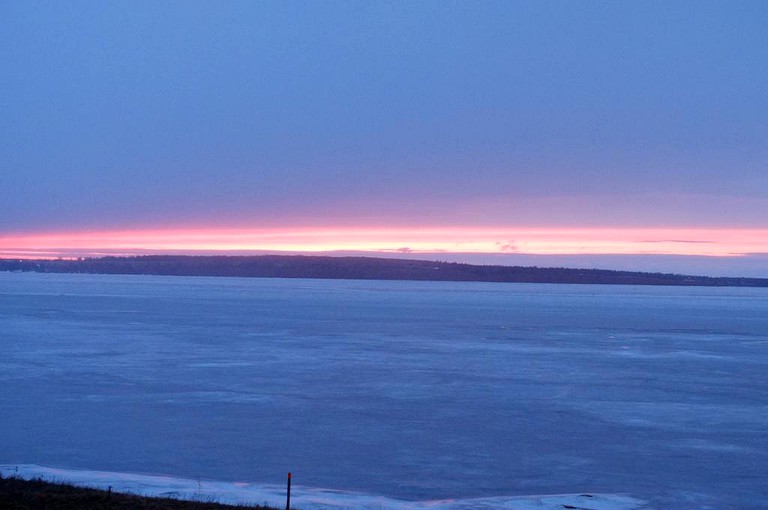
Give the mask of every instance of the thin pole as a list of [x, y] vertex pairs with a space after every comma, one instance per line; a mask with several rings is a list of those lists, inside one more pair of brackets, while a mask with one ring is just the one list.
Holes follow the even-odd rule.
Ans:
[[291, 485], [291, 481], [292, 477], [291, 473], [289, 472], [287, 476], [287, 493], [286, 506], [286, 510], [290, 510]]

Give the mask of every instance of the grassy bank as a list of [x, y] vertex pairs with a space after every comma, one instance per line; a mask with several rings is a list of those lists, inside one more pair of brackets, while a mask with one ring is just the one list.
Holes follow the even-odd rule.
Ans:
[[5, 510], [252, 510], [256, 509], [267, 510], [276, 510], [265, 506], [257, 505], [241, 506], [227, 505], [211, 502], [203, 502], [187, 501], [169, 498], [154, 498], [135, 495], [117, 493], [104, 490], [86, 488], [40, 480], [25, 480], [13, 477], [0, 478], [0, 509]]

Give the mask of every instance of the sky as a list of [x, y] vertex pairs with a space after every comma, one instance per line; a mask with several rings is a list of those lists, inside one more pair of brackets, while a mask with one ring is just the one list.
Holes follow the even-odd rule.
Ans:
[[749, 1], [491, 1], [92, 1], [0, 2], [0, 256], [82, 256], [107, 253], [288, 252], [358, 253], [461, 260], [567, 264], [674, 271], [700, 268], [708, 273], [768, 277], [768, 1]]

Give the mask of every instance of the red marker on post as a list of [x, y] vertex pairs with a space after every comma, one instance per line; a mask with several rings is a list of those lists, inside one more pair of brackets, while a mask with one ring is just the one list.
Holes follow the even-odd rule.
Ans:
[[291, 484], [292, 474], [289, 472], [287, 476], [287, 493], [286, 506], [286, 510], [290, 510], [290, 504], [291, 488]]

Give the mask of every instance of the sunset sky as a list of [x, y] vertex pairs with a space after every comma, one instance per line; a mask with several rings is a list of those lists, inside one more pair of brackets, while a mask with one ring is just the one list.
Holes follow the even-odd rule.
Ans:
[[0, 257], [82, 256], [121, 253], [270, 252], [355, 253], [473, 261], [659, 270], [768, 277], [768, 1], [461, 1], [416, 1], [4, 2], [0, 4]]

